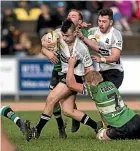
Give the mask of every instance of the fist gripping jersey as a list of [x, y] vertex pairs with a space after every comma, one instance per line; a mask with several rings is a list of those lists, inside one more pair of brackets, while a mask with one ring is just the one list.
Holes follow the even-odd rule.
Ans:
[[92, 61], [91, 57], [89, 53], [88, 47], [85, 45], [83, 41], [82, 41], [77, 37], [76, 37], [73, 47], [72, 51], [69, 51], [68, 45], [67, 45], [63, 39], [60, 30], [58, 33], [60, 37], [59, 41], [60, 43], [59, 50], [60, 48], [60, 57], [62, 70], [60, 71], [63, 73], [67, 73], [68, 69], [68, 60], [70, 56], [75, 56], [77, 61], [74, 69], [74, 74], [79, 76], [83, 76], [85, 72], [84, 70], [85, 70], [84, 68], [91, 66], [92, 66]]
[[90, 96], [95, 102], [96, 106], [100, 113], [102, 118], [106, 122], [111, 126], [116, 127], [120, 127], [122, 126], [130, 120], [135, 114], [131, 109], [127, 108], [127, 107], [124, 103], [124, 102], [121, 97], [119, 92], [115, 86], [112, 82], [106, 81], [107, 82], [103, 82], [96, 86], [92, 86], [85, 84], [84, 83], [84, 87], [83, 94], [86, 94]]
[[[89, 31], [92, 36], [92, 38], [93, 38], [98, 42], [99, 50], [98, 55], [102, 57], [106, 57], [111, 55], [112, 53], [112, 48], [118, 48], [121, 52], [122, 50], [122, 46], [123, 42], [121, 34], [118, 30], [113, 27], [112, 26], [109, 32], [110, 33], [101, 33], [99, 27], [95, 27], [90, 29], [89, 30]], [[111, 69], [117, 69], [121, 71], [123, 71], [123, 69], [120, 59], [118, 61], [111, 63], [99, 63], [100, 72], [101, 71], [103, 71]]]

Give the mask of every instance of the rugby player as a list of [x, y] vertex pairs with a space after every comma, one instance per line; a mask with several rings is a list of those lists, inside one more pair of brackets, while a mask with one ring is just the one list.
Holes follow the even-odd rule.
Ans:
[[96, 51], [97, 55], [93, 55], [92, 58], [95, 62], [99, 63], [99, 69], [102, 76], [105, 81], [111, 81], [118, 89], [122, 83], [124, 75], [123, 68], [120, 59], [120, 55], [122, 50], [122, 46], [123, 42], [121, 32], [116, 29], [113, 26], [113, 13], [111, 9], [107, 8], [108, 9], [103, 9], [99, 11], [98, 22], [98, 27], [94, 27], [88, 30], [91, 33], [92, 39], [93, 40], [89, 39], [82, 34], [80, 30], [77, 31], [77, 35], [90, 47]]
[[67, 87], [66, 82], [66, 75], [68, 68], [68, 58], [72, 55], [76, 56], [77, 60], [77, 62], [75, 66], [75, 77], [78, 83], [83, 83], [82, 76], [83, 78], [84, 73], [89, 72], [87, 71], [93, 70], [92, 61], [91, 57], [90, 56], [89, 51], [87, 47], [76, 35], [76, 27], [74, 23], [69, 19], [66, 19], [63, 23], [61, 29], [62, 30], [58, 32], [60, 39], [59, 38], [60, 44], [60, 53], [61, 65], [62, 69], [60, 74], [60, 81], [57, 85], [50, 93], [47, 99], [44, 111], [42, 115], [42, 117], [36, 127], [33, 127], [32, 130], [33, 137], [37, 138], [39, 137], [42, 130], [45, 125], [50, 119], [53, 112], [54, 107], [56, 103], [60, 102], [62, 109], [63, 112], [66, 116], [71, 117], [76, 120], [84, 124], [89, 126], [95, 130], [99, 129], [99, 125], [83, 112], [76, 109], [74, 109], [75, 100], [76, 96], [77, 93], [72, 91]]
[[102, 119], [108, 128], [101, 128], [98, 132], [96, 137], [100, 140], [122, 139], [140, 139], [140, 115], [137, 114], [127, 107], [127, 106], [124, 102], [118, 90], [112, 82], [108, 81], [103, 81], [103, 79], [100, 73], [95, 71], [89, 71], [89, 72], [85, 74], [84, 79], [85, 79], [85, 83], [81, 84], [82, 83], [77, 83], [74, 74], [75, 67], [76, 61], [75, 57], [70, 57], [69, 61], [69, 65], [67, 75], [66, 81], [67, 85], [71, 90], [79, 92], [83, 94], [89, 95], [91, 98], [95, 103], [98, 110], [100, 114]]
[[[44, 35], [42, 39], [42, 54], [44, 54], [51, 62], [55, 64], [54, 67], [52, 74], [51, 82], [50, 83], [50, 88], [51, 90], [54, 89], [59, 82], [60, 76], [58, 73], [61, 71], [61, 63], [59, 54], [56, 55], [53, 51], [50, 51], [55, 47], [56, 43], [48, 43], [45, 38], [46, 35]], [[86, 29], [82, 28], [83, 26], [86, 27], [89, 25], [84, 23], [83, 22], [83, 17], [81, 13], [77, 10], [73, 9], [69, 12], [68, 16], [74, 23], [77, 28], [81, 30], [84, 35], [84, 36], [88, 37], [89, 36], [89, 32]], [[64, 123], [62, 119], [61, 113], [61, 109], [58, 103], [55, 108], [53, 113], [57, 121], [58, 125], [59, 133], [59, 137], [61, 138], [65, 138], [66, 136], [65, 127]], [[72, 126], [71, 130], [72, 132], [76, 132], [79, 128], [81, 123], [73, 119], [72, 122]], [[61, 30], [59, 29], [55, 30], [57, 31], [57, 32]], [[43, 116], [41, 116], [40, 121], [42, 117], [43, 119]], [[76, 105], [75, 103], [75, 107], [76, 109]], [[46, 100], [47, 102], [47, 99]]]
[[19, 128], [20, 130], [24, 135], [26, 140], [29, 141], [30, 133], [31, 129], [30, 128], [30, 122], [27, 120], [25, 120], [25, 121], [20, 118], [9, 106], [2, 106], [0, 109], [0, 114], [5, 117], [9, 119], [15, 123]]

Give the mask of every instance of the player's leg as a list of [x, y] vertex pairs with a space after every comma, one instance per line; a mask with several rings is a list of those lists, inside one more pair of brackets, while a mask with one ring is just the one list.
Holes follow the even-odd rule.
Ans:
[[50, 119], [53, 113], [54, 108], [56, 103], [60, 102], [58, 101], [66, 97], [71, 94], [71, 92], [69, 88], [64, 84], [63, 83], [59, 83], [49, 94], [47, 98], [44, 110], [40, 118], [40, 120], [36, 127], [34, 129], [33, 127], [32, 134], [33, 132], [33, 137], [37, 138], [39, 137], [41, 132], [43, 128]]
[[18, 151], [16, 147], [14, 146], [16, 145], [12, 145], [14, 144], [10, 142], [5, 132], [4, 131], [3, 127], [1, 130], [1, 151]]
[[[73, 133], [78, 131], [78, 130], [80, 127], [80, 122], [72, 118], [72, 123], [71, 132], [73, 132]], [[66, 83], [66, 74], [62, 73], [59, 74], [61, 74], [60, 78], [60, 82], [64, 83], [65, 85]], [[76, 81], [79, 83], [83, 83], [83, 80], [81, 76], [76, 76]], [[77, 109], [76, 103], [74, 101], [74, 108]]]
[[[71, 132], [73, 133], [77, 132], [80, 127], [80, 122], [72, 118], [72, 123]], [[74, 109], [77, 109], [77, 106], [75, 102], [74, 105]]]
[[[62, 120], [61, 109], [59, 104], [58, 102], [54, 109], [53, 114], [57, 122], [59, 134], [60, 139], [61, 138], [65, 138], [66, 136], [65, 127], [63, 119]], [[50, 83], [50, 90], [53, 90], [59, 82], [59, 76], [57, 71], [53, 70], [52, 75], [52, 77]]]
[[88, 115], [83, 112], [76, 109], [74, 109], [74, 104], [76, 97], [76, 95], [72, 95], [74, 94], [71, 95], [66, 98], [68, 99], [62, 100], [61, 99], [61, 104], [62, 110], [66, 116], [71, 117], [76, 120], [82, 123], [83, 124], [90, 126], [92, 129], [96, 130], [98, 126], [96, 122], [89, 117]]
[[66, 126], [62, 118], [61, 111], [60, 103], [59, 106], [57, 103], [54, 108], [54, 112], [53, 113], [57, 122], [59, 134], [59, 138], [66, 138], [67, 136], [66, 132], [65, 131]]
[[15, 123], [20, 129], [21, 132], [25, 135], [25, 139], [28, 141], [29, 141], [30, 135], [30, 122], [27, 120], [24, 121], [22, 120], [21, 119], [9, 106], [3, 106], [0, 110], [0, 114], [5, 117], [9, 119]]

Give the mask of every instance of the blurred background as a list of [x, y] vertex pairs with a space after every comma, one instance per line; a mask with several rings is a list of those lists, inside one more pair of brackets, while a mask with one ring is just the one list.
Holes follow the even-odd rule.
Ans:
[[[50, 62], [43, 58], [42, 59], [40, 54], [41, 46], [41, 42], [40, 40], [43, 35], [49, 31], [60, 27], [62, 22], [66, 17], [70, 9], [76, 9], [80, 10], [83, 15], [85, 23], [91, 23], [91, 27], [97, 26], [97, 14], [100, 9], [109, 7], [113, 10], [114, 16], [114, 27], [121, 31], [124, 41], [122, 55], [122, 61], [124, 68], [124, 80], [120, 90], [123, 96], [130, 98], [140, 98], [140, 1], [135, 0], [131, 1], [104, 1], [100, 0], [96, 1], [50, 1], [51, 0], [44, 1], [40, 0], [32, 1], [21, 0], [19, 1], [1, 1], [1, 62], [0, 66], [1, 76], [0, 80], [1, 90], [1, 95], [2, 101], [9, 100], [14, 100], [16, 101], [29, 99], [32, 100], [44, 100], [47, 95], [49, 91], [49, 82], [51, 77], [51, 73], [53, 66]], [[79, 96], [79, 98], [84, 98], [83, 96]]]

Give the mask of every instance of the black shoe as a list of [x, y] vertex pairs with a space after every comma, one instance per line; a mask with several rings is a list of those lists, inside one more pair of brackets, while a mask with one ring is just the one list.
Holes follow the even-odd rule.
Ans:
[[73, 133], [77, 132], [80, 127], [80, 122], [74, 119], [72, 119], [72, 125], [71, 132]]
[[40, 132], [39, 134], [36, 127], [34, 127], [31, 129], [32, 133], [32, 138], [37, 139], [39, 138], [40, 134]]
[[97, 128], [95, 130], [96, 135], [104, 126], [103, 122], [102, 121], [98, 121], [100, 122], [97, 122]]
[[24, 120], [26, 121], [21, 120], [20, 122], [21, 126], [20, 129], [24, 135], [25, 136], [25, 140], [29, 142], [31, 138], [32, 135], [31, 134], [30, 121], [28, 120]]
[[59, 132], [59, 138], [63, 139], [67, 138], [67, 133], [66, 135], [65, 128], [67, 127], [61, 127], [63, 128], [58, 128]]

